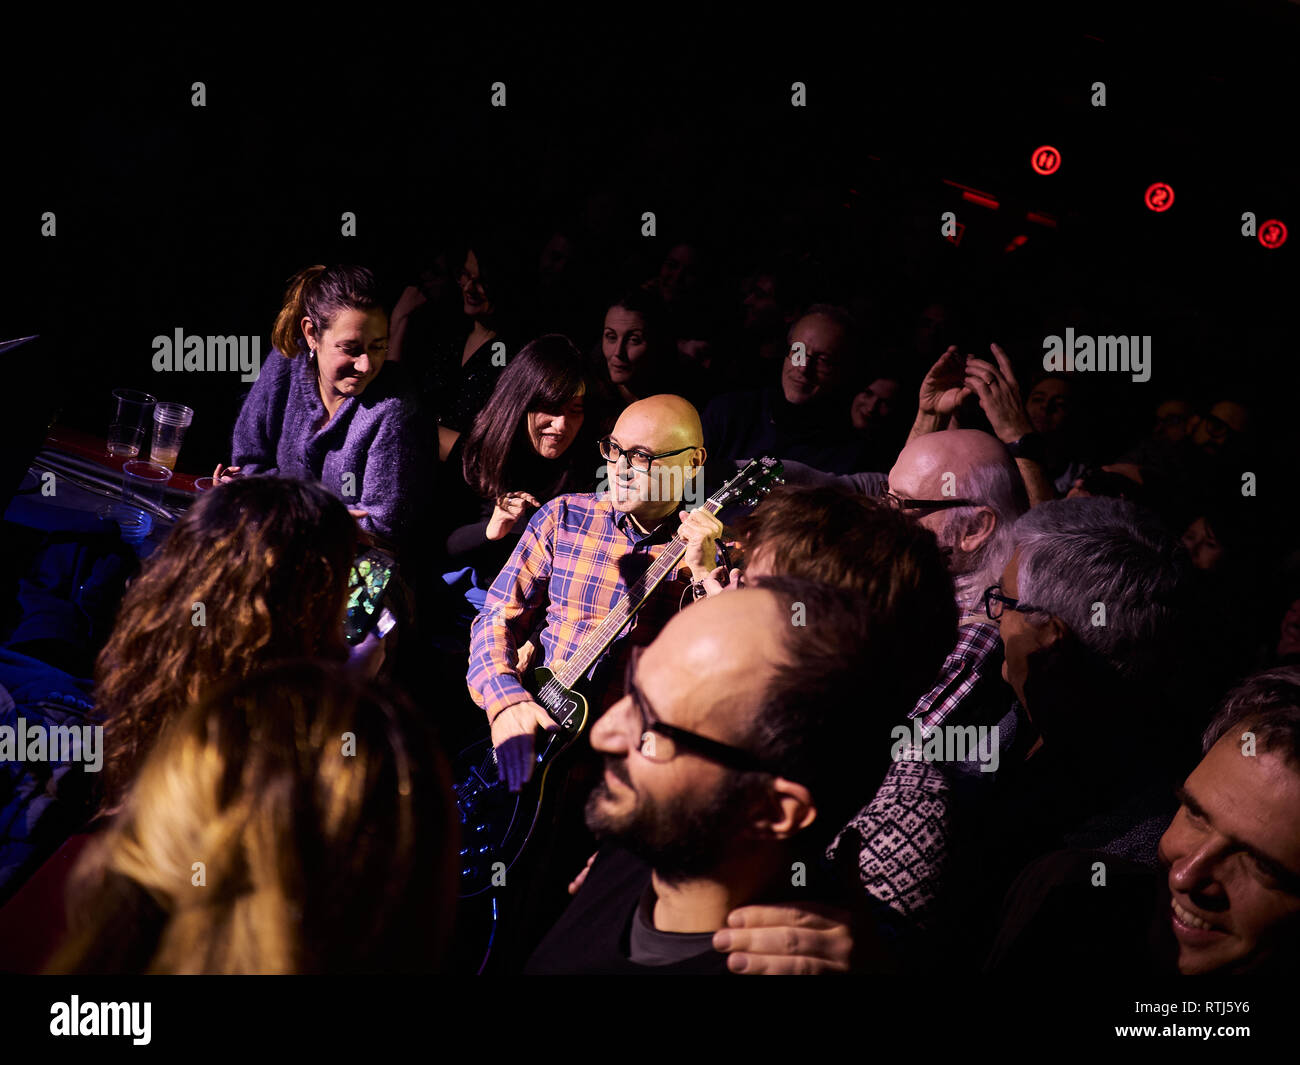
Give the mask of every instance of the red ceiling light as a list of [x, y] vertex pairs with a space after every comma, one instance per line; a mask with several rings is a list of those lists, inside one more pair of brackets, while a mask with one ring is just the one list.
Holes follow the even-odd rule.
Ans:
[[996, 199], [970, 191], [963, 191], [962, 198], [967, 201], [996, 211], [1000, 205]]
[[1054, 216], [1040, 212], [1032, 211], [1026, 213], [1026, 219], [1037, 224], [1052, 228], [1057, 228], [1058, 224]]
[[1034, 171], [1041, 175], [1049, 175], [1055, 173], [1060, 168], [1061, 160], [1059, 151], [1050, 145], [1044, 145], [1039, 147], [1032, 153], [1031, 164]]
[[942, 179], [943, 183], [962, 191], [962, 198], [969, 202], [994, 210], [999, 209], [1000, 204], [994, 195], [971, 187], [949, 179]]
[[1149, 186], [1146, 191], [1144, 199], [1147, 207], [1154, 212], [1161, 213], [1169, 209], [1174, 203], [1174, 191], [1170, 185], [1162, 182], [1158, 182]]
[[1263, 246], [1271, 249], [1279, 247], [1287, 240], [1287, 228], [1284, 223], [1279, 220], [1267, 220], [1259, 226], [1258, 239]]
[[1004, 254], [1016, 250], [1025, 244], [1028, 239], [1028, 235], [1020, 234], [1013, 238], [1003, 249]]

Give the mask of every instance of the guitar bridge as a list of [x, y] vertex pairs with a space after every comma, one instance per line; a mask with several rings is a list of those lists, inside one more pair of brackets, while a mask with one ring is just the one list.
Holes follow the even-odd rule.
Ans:
[[571, 732], [577, 727], [575, 719], [579, 710], [579, 705], [577, 701], [572, 699], [565, 699], [557, 709], [561, 716], [557, 722], [563, 730]]

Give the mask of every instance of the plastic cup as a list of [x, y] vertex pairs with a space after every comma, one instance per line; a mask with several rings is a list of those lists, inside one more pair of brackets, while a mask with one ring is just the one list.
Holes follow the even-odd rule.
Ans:
[[[143, 531], [137, 531], [134, 521], [130, 530], [119, 520], [124, 538], [131, 542], [139, 542], [149, 535], [153, 524], [153, 514], [145, 504], [159, 507], [162, 503], [165, 489], [172, 476], [172, 472], [169, 468], [153, 462], [134, 460], [123, 464], [123, 507], [141, 516], [140, 525]], [[130, 536], [138, 534], [138, 540], [132, 540]]]
[[201, 477], [194, 480], [194, 485], [197, 492], [202, 493], [211, 490], [215, 485], [215, 480], [211, 477]]
[[153, 413], [154, 434], [149, 461], [165, 467], [169, 470], [174, 470], [186, 429], [191, 424], [194, 412], [191, 408], [177, 403], [164, 403], [160, 402], [155, 405]]
[[118, 503], [103, 508], [98, 512], [100, 517], [107, 518], [117, 523], [124, 541], [131, 544], [142, 543], [152, 529], [152, 517], [137, 507], [126, 503]]
[[151, 394], [125, 389], [114, 389], [112, 393], [115, 403], [114, 413], [109, 428], [107, 439], [107, 454], [135, 459], [142, 451], [157, 400]]

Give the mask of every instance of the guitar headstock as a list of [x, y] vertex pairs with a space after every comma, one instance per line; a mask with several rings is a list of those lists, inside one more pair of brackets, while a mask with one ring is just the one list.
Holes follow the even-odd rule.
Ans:
[[708, 502], [714, 504], [714, 512], [732, 503], [737, 502], [752, 507], [775, 487], [783, 483], [783, 464], [778, 460], [767, 455], [751, 461], [710, 498]]

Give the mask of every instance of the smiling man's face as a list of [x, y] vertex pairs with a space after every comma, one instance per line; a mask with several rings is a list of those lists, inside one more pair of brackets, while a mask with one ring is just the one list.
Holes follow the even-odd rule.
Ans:
[[1221, 738], [1187, 779], [1180, 793], [1182, 805], [1159, 844], [1159, 857], [1167, 869], [1172, 902], [1170, 919], [1179, 947], [1178, 968], [1184, 974], [1247, 971], [1281, 952], [1294, 952], [1300, 939], [1300, 771], [1276, 754], [1264, 750], [1244, 755], [1242, 734], [1251, 728], [1247, 721]]
[[675, 397], [656, 396], [630, 405], [623, 410], [609, 437], [620, 449], [644, 451], [649, 454], [663, 454], [664, 458], [654, 459], [648, 473], [633, 469], [625, 454], [615, 462], [606, 461], [606, 474], [612, 508], [619, 513], [629, 513], [648, 528], [652, 522], [661, 521], [680, 507], [684, 494], [706, 452], [701, 446], [698, 416], [691, 407], [689, 417], [684, 414], [685, 401]]

